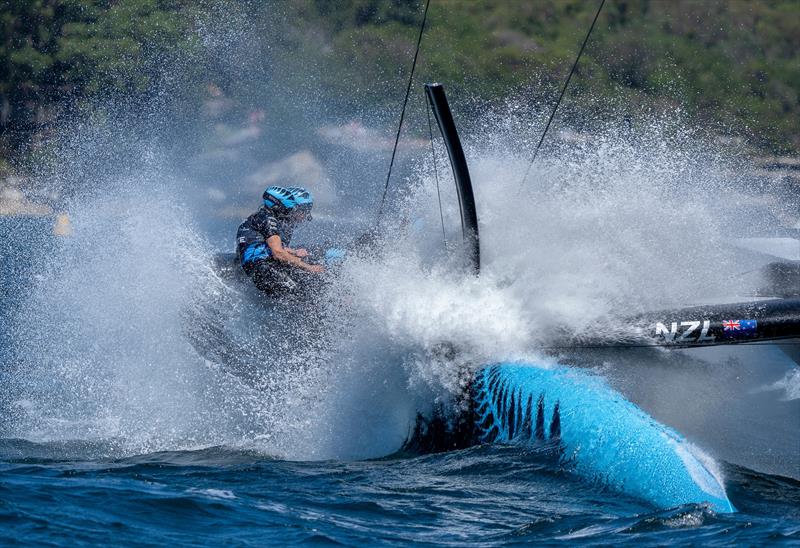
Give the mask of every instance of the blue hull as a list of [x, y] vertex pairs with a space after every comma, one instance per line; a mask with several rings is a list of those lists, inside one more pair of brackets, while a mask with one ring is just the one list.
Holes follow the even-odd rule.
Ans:
[[671, 508], [689, 503], [709, 504], [716, 512], [735, 512], [735, 508], [728, 499], [721, 481], [712, 469], [713, 464], [675, 431], [659, 423], [606, 384], [602, 379], [582, 371], [560, 367], [546, 369], [523, 363], [503, 363], [488, 366], [477, 373], [474, 385], [474, 401], [479, 442], [511, 443], [551, 442], [560, 446], [564, 464], [581, 476], [651, 503], [660, 508]]

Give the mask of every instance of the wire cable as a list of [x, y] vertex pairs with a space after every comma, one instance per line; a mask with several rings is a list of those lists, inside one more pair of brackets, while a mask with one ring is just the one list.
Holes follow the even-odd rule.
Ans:
[[397, 131], [391, 157], [382, 198], [376, 220], [376, 226], [378, 225], [382, 216], [388, 192], [389, 184], [399, 142], [407, 105], [413, 81], [414, 74], [427, 17], [428, 9], [430, 5], [430, 0], [427, 0], [426, 3], [420, 27], [414, 56], [404, 99]]
[[606, 0], [602, 0], [590, 27], [582, 44], [578, 54], [567, 78], [562, 89], [559, 97], [553, 109], [543, 132], [534, 152], [533, 158], [528, 166], [520, 184], [520, 190], [524, 185], [541, 147], [560, 104], [565, 94], [566, 90], [573, 75], [595, 25]]

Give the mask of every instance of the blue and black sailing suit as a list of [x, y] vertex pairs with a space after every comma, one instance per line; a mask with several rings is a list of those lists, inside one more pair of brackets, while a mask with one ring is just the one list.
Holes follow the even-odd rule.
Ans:
[[290, 274], [295, 274], [291, 266], [274, 259], [266, 240], [273, 236], [278, 235], [281, 239], [283, 245], [288, 246], [291, 239], [294, 226], [288, 219], [279, 218], [269, 208], [263, 207], [248, 217], [239, 227], [237, 233], [237, 255], [246, 274], [252, 278], [257, 288], [264, 291], [287, 290], [293, 289], [298, 285]]

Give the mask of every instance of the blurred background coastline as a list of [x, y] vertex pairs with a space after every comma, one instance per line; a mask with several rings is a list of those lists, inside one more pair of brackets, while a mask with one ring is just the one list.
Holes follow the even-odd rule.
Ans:
[[[115, 120], [115, 136], [125, 132], [125, 124], [143, 141], [158, 133], [160, 147], [180, 172], [199, 181], [215, 216], [232, 219], [243, 216], [265, 182], [316, 180], [323, 201], [335, 202], [326, 163], [315, 150], [321, 146], [375, 156], [376, 168], [384, 169], [421, 15], [421, 2], [402, 0], [379, 2], [371, 0], [272, 2], [246, 2], [167, 0], [39, 0], [4, 3], [0, 18], [0, 216], [56, 216], [69, 196], [100, 182], [86, 179], [87, 166], [64, 169], [77, 145], [64, 146], [66, 133], [85, 135]], [[607, 3], [564, 101], [584, 109], [563, 114], [572, 124], [570, 132], [556, 132], [559, 139], [590, 139], [591, 127], [582, 128], [582, 111], [619, 116], [627, 108], [678, 114], [710, 130], [718, 141], [749, 156], [752, 176], [768, 182], [764, 190], [792, 194], [800, 190], [800, 11], [796, 2], [612, 0]], [[545, 112], [554, 101], [596, 7], [595, 3], [566, 0], [535, 3], [517, 0], [504, 3], [433, 1], [421, 52], [418, 81], [441, 80], [474, 109], [522, 100]], [[309, 132], [290, 131], [284, 119], [307, 106]], [[402, 144], [412, 149], [426, 146], [425, 133], [412, 125]], [[230, 188], [242, 189], [242, 200], [231, 198]], [[97, 163], [125, 160], [115, 158], [93, 158]], [[532, 132], [542, 124], [532, 119]], [[222, 171], [228, 180], [217, 185]]]

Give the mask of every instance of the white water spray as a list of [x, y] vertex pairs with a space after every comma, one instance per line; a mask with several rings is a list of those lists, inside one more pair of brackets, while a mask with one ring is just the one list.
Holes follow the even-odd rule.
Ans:
[[[420, 204], [435, 203], [432, 166], [426, 158], [412, 175], [403, 216], [414, 221], [386, 234], [389, 250], [379, 261], [355, 258], [344, 266], [318, 322], [271, 314], [216, 277], [211, 266], [212, 249], [196, 229], [190, 211], [175, 205], [174, 195], [187, 184], [151, 175], [135, 179], [107, 177], [108, 198], [90, 196], [74, 200], [71, 212], [76, 234], [52, 252], [32, 298], [16, 316], [16, 364], [5, 399], [13, 401], [9, 435], [36, 440], [108, 440], [111, 455], [223, 444], [250, 448], [292, 459], [382, 456], [400, 447], [415, 413], [460, 391], [472, 370], [489, 361], [516, 358], [544, 361], [538, 348], [557, 340], [552, 325], [573, 333], [603, 329], [621, 317], [657, 307], [694, 303], [718, 294], [746, 294], [749, 288], [733, 275], [744, 268], [726, 246], [731, 227], [742, 220], [736, 202], [757, 201], [735, 169], [743, 163], [676, 123], [654, 118], [637, 133], [622, 135], [613, 128], [598, 130], [582, 143], [563, 142], [542, 156], [525, 189], [518, 190], [528, 153], [514, 149], [521, 137], [488, 115], [484, 130], [466, 140], [477, 195], [482, 234], [483, 272], [477, 280], [440, 255], [438, 210]], [[233, 330], [250, 371], [247, 383], [195, 349], [191, 337], [207, 301], [218, 302], [210, 322]], [[457, 210], [450, 186], [449, 166], [438, 164], [451, 243]]]

